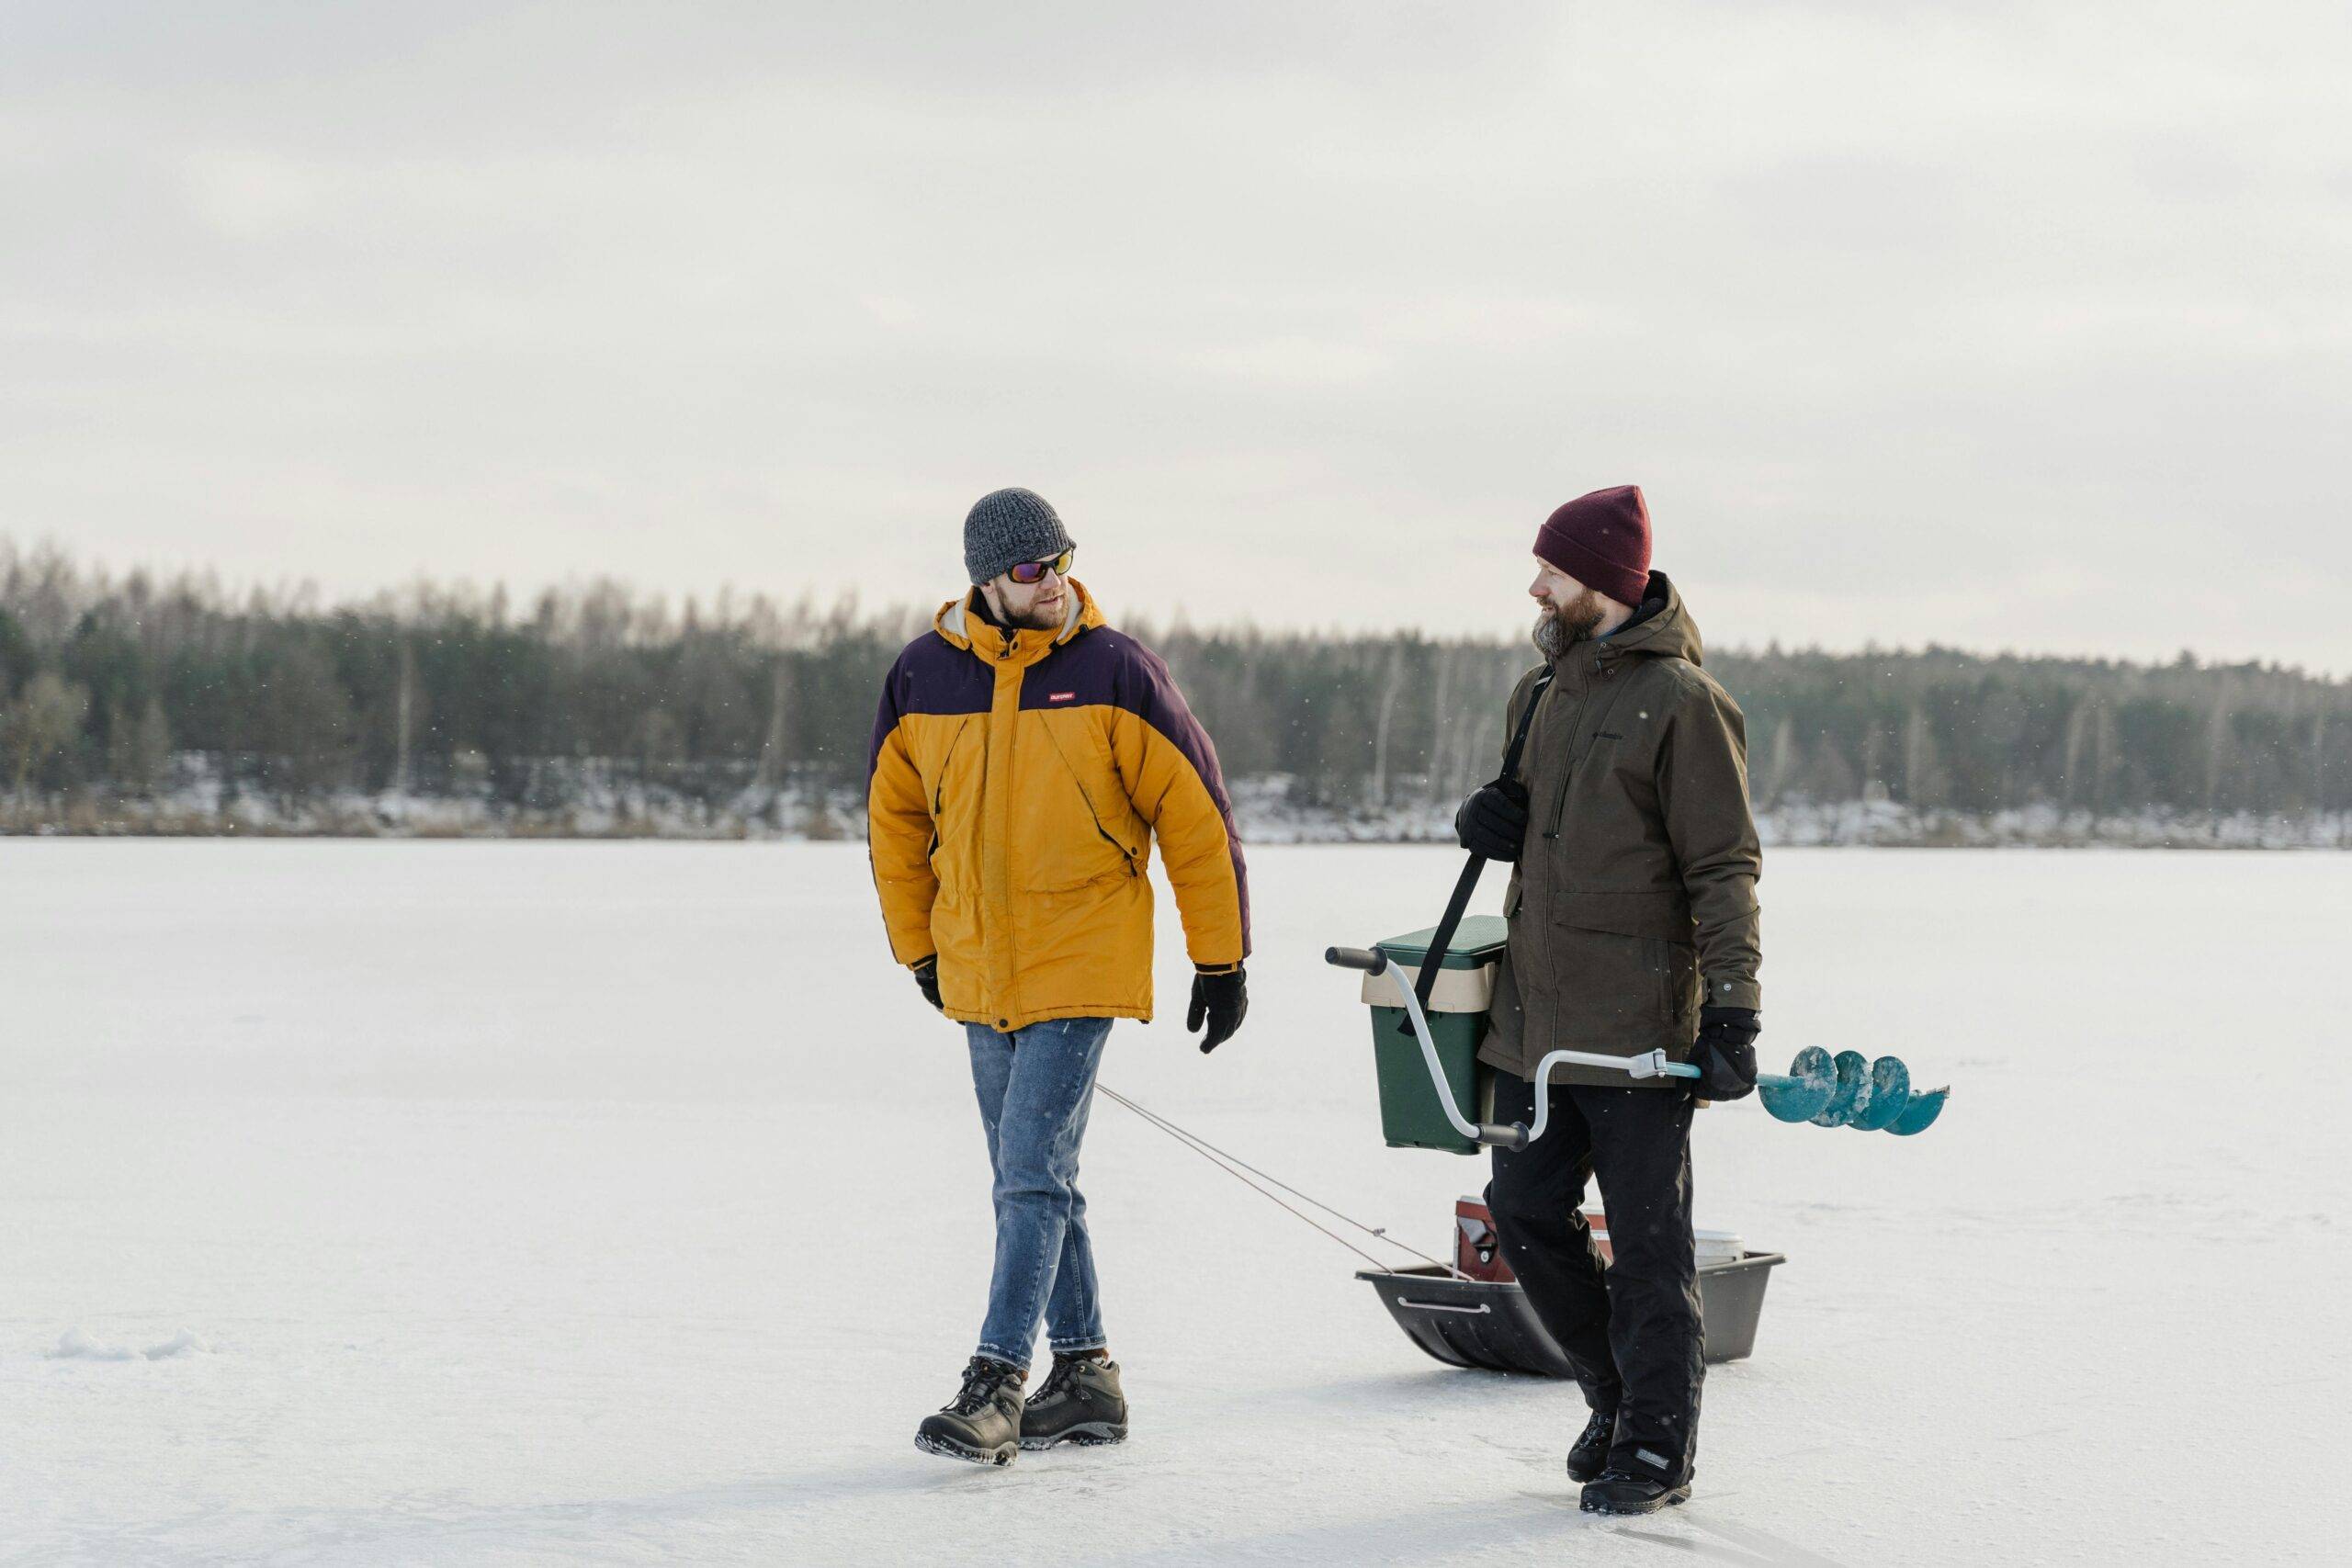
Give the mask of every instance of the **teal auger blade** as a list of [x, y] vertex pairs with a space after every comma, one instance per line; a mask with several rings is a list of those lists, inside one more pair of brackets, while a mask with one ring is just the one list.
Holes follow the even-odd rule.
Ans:
[[1781, 1122], [1793, 1123], [1811, 1121], [1829, 1104], [1837, 1087], [1834, 1066], [1828, 1053], [1818, 1047], [1807, 1047], [1794, 1057], [1787, 1080], [1759, 1081], [1758, 1096], [1770, 1114]]
[[1895, 1056], [1880, 1056], [1871, 1065], [1868, 1101], [1847, 1124], [1856, 1130], [1877, 1131], [1891, 1128], [1911, 1103], [1910, 1078], [1906, 1065]]
[[1902, 1114], [1886, 1130], [1898, 1136], [1914, 1135], [1925, 1130], [1938, 1119], [1949, 1095], [1949, 1086], [1914, 1096]]
[[1845, 1051], [1838, 1054], [1834, 1060], [1835, 1089], [1829, 1103], [1811, 1120], [1813, 1124], [1826, 1127], [1842, 1126], [1862, 1109], [1871, 1080], [1869, 1061], [1858, 1052]]

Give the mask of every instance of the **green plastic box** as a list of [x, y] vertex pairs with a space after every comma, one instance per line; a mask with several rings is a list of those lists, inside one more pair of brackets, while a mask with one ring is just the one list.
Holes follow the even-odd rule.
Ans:
[[[1491, 1120], [1492, 1076], [1476, 1058], [1486, 1030], [1494, 973], [1507, 942], [1508, 923], [1499, 916], [1464, 917], [1448, 945], [1438, 985], [1427, 1012], [1430, 1034], [1456, 1106], [1474, 1122]], [[1479, 1145], [1458, 1134], [1433, 1093], [1430, 1074], [1402, 1003], [1395, 1001], [1396, 981], [1410, 978], [1394, 969], [1380, 976], [1364, 977], [1361, 996], [1370, 1008], [1384, 1133], [1388, 1146], [1434, 1149], [1465, 1155], [1479, 1153]], [[1378, 942], [1393, 963], [1418, 971], [1427, 955], [1434, 927]]]

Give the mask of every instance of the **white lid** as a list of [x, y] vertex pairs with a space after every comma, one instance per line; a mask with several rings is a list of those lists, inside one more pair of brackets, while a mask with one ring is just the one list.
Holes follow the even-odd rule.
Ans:
[[[1744, 1238], [1739, 1233], [1693, 1228], [1694, 1255], [1713, 1258], [1727, 1258], [1736, 1259], [1746, 1255]], [[1605, 1236], [1609, 1232], [1603, 1212], [1587, 1206], [1581, 1212], [1597, 1234]]]
[[[1496, 964], [1488, 963], [1466, 969], [1441, 968], [1426, 1010], [1432, 1013], [1486, 1013], [1491, 1002], [1497, 970]], [[1408, 990], [1418, 987], [1419, 969], [1393, 962], [1380, 976], [1363, 975], [1360, 986], [1360, 1000], [1367, 1005], [1400, 1008], [1404, 1005], [1396, 989], [1400, 982]]]
[[1694, 1257], [1702, 1259], [1736, 1260], [1745, 1255], [1744, 1239], [1736, 1233], [1694, 1229]]

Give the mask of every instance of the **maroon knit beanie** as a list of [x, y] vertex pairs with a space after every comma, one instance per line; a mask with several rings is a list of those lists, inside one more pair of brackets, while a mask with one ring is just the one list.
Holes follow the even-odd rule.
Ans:
[[1650, 521], [1640, 488], [1627, 485], [1596, 491], [1560, 506], [1541, 527], [1533, 553], [1560, 570], [1625, 606], [1639, 607], [1646, 594], [1651, 552]]

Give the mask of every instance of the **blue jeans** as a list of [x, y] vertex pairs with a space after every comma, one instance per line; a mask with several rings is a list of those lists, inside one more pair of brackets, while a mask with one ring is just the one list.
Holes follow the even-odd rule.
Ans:
[[1042, 1317], [1054, 1352], [1070, 1354], [1104, 1345], [1084, 1200], [1076, 1185], [1079, 1157], [1102, 1046], [1113, 1021], [1106, 1017], [1046, 1021], [1005, 1034], [979, 1023], [967, 1026], [974, 1079], [992, 1168], [996, 1236], [994, 1269], [978, 1353], [1026, 1370]]

